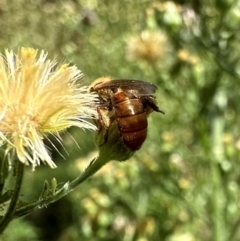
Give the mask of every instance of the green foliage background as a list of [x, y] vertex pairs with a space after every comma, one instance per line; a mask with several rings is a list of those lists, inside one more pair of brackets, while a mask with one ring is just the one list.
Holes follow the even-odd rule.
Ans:
[[[5, 48], [16, 50], [22, 46], [48, 50], [50, 59], [56, 57], [59, 62], [66, 60], [77, 65], [84, 72], [83, 84], [89, 84], [96, 78], [109, 75], [116, 78], [140, 79], [155, 83], [159, 88], [156, 94], [159, 105], [167, 113], [163, 116], [153, 112], [149, 119], [149, 131], [148, 138], [141, 149], [128, 161], [123, 163], [111, 162], [66, 198], [11, 224], [3, 235], [1, 240], [51, 240], [55, 241], [72, 240], [171, 241], [196, 241], [200, 240], [231, 241], [240, 240], [240, 213], [239, 190], [240, 176], [239, 172], [240, 158], [239, 118], [240, 66], [239, 60], [240, 52], [240, 4], [239, 0], [201, 1], [175, 1], [125, 0], [119, 1], [75, 0], [59, 1], [55, 0], [9, 1], [0, 1], [0, 47], [2, 52]], [[60, 151], [65, 157], [65, 161], [58, 153], [53, 151], [53, 157], [59, 167], [54, 171], [44, 166], [38, 167], [33, 174], [30, 169], [25, 177], [22, 200], [36, 199], [40, 194], [45, 179], [50, 181], [54, 176], [59, 183], [75, 178], [86, 167], [91, 159], [97, 152], [94, 142], [94, 133], [85, 133], [71, 128], [70, 135], [63, 133], [64, 145], [67, 153], [59, 146]], [[150, 49], [144, 55], [140, 53], [143, 48]], [[80, 145], [80, 150], [71, 137]], [[145, 35], [151, 36], [144, 42]], [[155, 35], [163, 37], [155, 39]]]

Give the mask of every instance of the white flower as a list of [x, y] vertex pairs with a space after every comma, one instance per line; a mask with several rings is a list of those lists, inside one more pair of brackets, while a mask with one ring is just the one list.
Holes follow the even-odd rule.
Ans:
[[47, 53], [42, 50], [38, 57], [38, 51], [30, 48], [21, 48], [16, 55], [11, 51], [6, 51], [5, 57], [0, 55], [0, 139], [7, 144], [7, 151], [15, 151], [17, 156], [20, 161], [27, 165], [32, 164], [34, 169], [41, 161], [46, 162], [52, 169], [56, 166], [43, 142], [43, 138], [48, 134], [52, 134], [57, 137], [59, 132], [71, 126], [75, 126], [88, 129], [95, 129], [95, 126], [85, 120], [85, 118], [90, 118], [96, 115], [94, 106], [95, 96], [87, 92], [87, 87], [80, 87], [79, 80], [82, 75], [81, 71], [75, 66], [70, 66], [67, 64], [58, 65], [55, 61], [47, 60]]

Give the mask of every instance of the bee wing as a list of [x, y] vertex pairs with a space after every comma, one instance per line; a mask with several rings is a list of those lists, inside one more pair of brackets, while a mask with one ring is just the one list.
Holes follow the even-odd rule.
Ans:
[[156, 92], [157, 88], [158, 87], [153, 84], [145, 81], [139, 80], [121, 79], [114, 79], [116, 80], [112, 80], [104, 82], [103, 82], [97, 85], [96, 89], [98, 90], [108, 88], [120, 88], [123, 90], [132, 91], [136, 91], [140, 96], [143, 95], [150, 95]]

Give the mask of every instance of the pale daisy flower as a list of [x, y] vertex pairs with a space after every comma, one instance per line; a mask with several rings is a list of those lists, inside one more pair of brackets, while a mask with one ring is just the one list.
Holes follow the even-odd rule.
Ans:
[[160, 59], [165, 53], [168, 47], [167, 43], [167, 39], [166, 35], [162, 32], [158, 31], [151, 31], [145, 30], [139, 35], [133, 36], [128, 39], [127, 44], [127, 59], [131, 61], [140, 59], [144, 60], [148, 62], [154, 62]]
[[94, 130], [95, 126], [88, 122], [86, 119], [96, 115], [95, 105], [96, 97], [92, 94], [88, 92], [88, 87], [79, 86], [79, 80], [82, 76], [82, 72], [75, 66], [64, 64], [58, 66], [56, 62], [47, 59], [47, 53], [29, 48], [22, 48], [15, 54], [11, 51], [6, 51], [4, 56], [0, 55], [0, 140], [6, 144], [7, 152], [14, 151], [21, 162], [27, 165], [31, 164], [35, 168], [41, 161], [46, 163], [52, 168], [56, 167], [43, 141], [47, 134], [54, 134], [59, 140], [59, 132], [65, 130], [71, 126]]

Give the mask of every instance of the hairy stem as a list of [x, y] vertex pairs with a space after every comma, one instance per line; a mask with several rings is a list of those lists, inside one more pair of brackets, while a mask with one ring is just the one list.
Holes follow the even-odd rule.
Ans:
[[70, 182], [65, 183], [62, 188], [61, 188], [55, 193], [45, 198], [41, 198], [37, 201], [33, 203], [26, 205], [23, 206], [16, 210], [14, 214], [14, 218], [24, 216], [44, 206], [46, 206], [54, 202], [55, 202], [65, 196], [72, 191], [79, 185], [87, 179], [98, 171], [104, 164], [110, 160], [103, 159], [99, 157], [95, 158], [97, 159], [93, 159], [89, 165], [82, 174], [72, 181]]
[[16, 161], [16, 175], [15, 186], [13, 190], [11, 200], [7, 211], [3, 217], [0, 222], [0, 233], [2, 233], [5, 229], [11, 220], [13, 219], [17, 204], [23, 178], [24, 170], [24, 163], [23, 165], [20, 161]]

